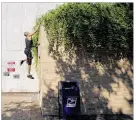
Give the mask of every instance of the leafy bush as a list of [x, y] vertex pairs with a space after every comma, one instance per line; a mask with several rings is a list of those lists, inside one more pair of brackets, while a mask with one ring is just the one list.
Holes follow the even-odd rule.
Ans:
[[[103, 48], [108, 50], [112, 49], [113, 50], [117, 50], [122, 49], [129, 50], [130, 46], [128, 45], [128, 41], [133, 41], [132, 36], [128, 38], [127, 35], [128, 37], [129, 28], [132, 32], [132, 24], [130, 28], [130, 22], [131, 24], [133, 20], [132, 16], [133, 16], [132, 12], [130, 18], [132, 19], [128, 18], [128, 11], [132, 11], [133, 9], [134, 8], [129, 9], [123, 3], [121, 4], [99, 3], [95, 4], [85, 3], [67, 3], [69, 4], [64, 4], [56, 9], [51, 11], [43, 17], [45, 23], [45, 27], [48, 32], [51, 47], [52, 49], [55, 44], [53, 43], [57, 43], [59, 45], [64, 45], [65, 49], [69, 49], [73, 46], [78, 47], [83, 46], [86, 50], [90, 52], [90, 50], [99, 48]], [[128, 6], [132, 6], [129, 2]]]
[[[36, 70], [38, 69], [38, 48], [36, 47], [35, 46], [32, 50], [32, 53], [34, 57], [35, 62]], [[33, 36], [33, 45], [36, 46], [38, 43], [39, 31], [37, 31]], [[36, 21], [36, 25], [34, 26], [34, 30], [36, 30], [39, 25], [40, 18], [39, 17]]]
[[96, 4], [90, 3], [66, 3], [64, 4], [59, 6], [59, 7], [55, 9], [50, 11], [37, 20], [38, 21], [44, 20], [44, 25], [47, 31], [49, 39], [49, 49], [50, 53], [52, 52], [55, 47], [56, 52], [58, 50], [58, 46], [63, 46], [65, 49], [65, 51], [69, 51], [73, 48], [83, 48], [86, 52], [90, 52], [93, 50], [98, 49], [113, 50], [117, 51], [122, 50], [128, 50], [132, 52], [133, 50], [133, 3], [94, 3]]
[[[38, 48], [34, 47], [32, 50], [32, 53], [34, 57], [36, 69], [37, 69], [38, 65]], [[38, 40], [39, 32], [38, 32], [34, 35], [33, 40], [33, 44], [34, 46], [38, 44]]]

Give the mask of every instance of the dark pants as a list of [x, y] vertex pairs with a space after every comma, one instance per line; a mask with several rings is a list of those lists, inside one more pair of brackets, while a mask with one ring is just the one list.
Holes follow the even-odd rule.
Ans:
[[25, 50], [24, 53], [26, 54], [27, 58], [27, 64], [30, 65], [32, 64], [32, 59], [33, 59], [31, 50]]

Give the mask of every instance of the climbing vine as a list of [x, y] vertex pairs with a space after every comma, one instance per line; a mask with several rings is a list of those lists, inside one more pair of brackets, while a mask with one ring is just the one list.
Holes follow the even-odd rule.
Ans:
[[[36, 24], [35, 27], [38, 25], [39, 21], [43, 20], [44, 26], [48, 34], [49, 44], [49, 51], [51, 54], [54, 50], [58, 51], [58, 46], [63, 46], [66, 52], [74, 48], [77, 48], [84, 47], [85, 52], [89, 53], [96, 49], [115, 50], [113, 51], [127, 50], [131, 52], [132, 54], [133, 50], [133, 3], [94, 3], [96, 4], [90, 3], [65, 3], [43, 15], [38, 19]], [[34, 42], [36, 43], [38, 38], [38, 34], [37, 33], [34, 37]]]

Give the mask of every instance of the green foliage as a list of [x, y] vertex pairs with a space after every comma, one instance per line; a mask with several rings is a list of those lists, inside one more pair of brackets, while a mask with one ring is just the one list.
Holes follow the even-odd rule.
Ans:
[[[35, 46], [32, 50], [32, 53], [34, 57], [35, 62], [36, 70], [38, 69], [38, 48], [36, 47]], [[33, 36], [33, 45], [36, 46], [38, 43], [39, 31], [37, 31]], [[35, 30], [38, 26], [37, 25], [39, 25], [38, 22], [40, 21], [35, 22], [38, 23], [36, 25], [34, 28]]]
[[[45, 27], [48, 32], [49, 37], [50, 41], [50, 48], [52, 48], [57, 44], [53, 44], [56, 43], [59, 45], [64, 45], [65, 48], [69, 50], [73, 46], [77, 47], [81, 47], [81, 46], [85, 48], [85, 50], [89, 51], [93, 49], [102, 48], [109, 50], [111, 49], [114, 50], [118, 50], [123, 49], [128, 50], [133, 47], [128, 45], [130, 42], [127, 41], [133, 41], [133, 38], [131, 33], [131, 37], [127, 37], [128, 35], [129, 29], [132, 34], [133, 27], [132, 25], [133, 17], [132, 18], [133, 14], [132, 15], [133, 8], [129, 9], [129, 6], [132, 6], [132, 3], [126, 3], [128, 4], [122, 3], [98, 3], [94, 4], [90, 3], [68, 3], [62, 5], [56, 9], [51, 11], [43, 17], [44, 19]], [[127, 15], [128, 12], [132, 14]]]
[[68, 51], [72, 49], [74, 46], [74, 48], [78, 48], [82, 47], [85, 51], [90, 52], [93, 50], [100, 48], [100, 49], [113, 50], [129, 50], [133, 51], [133, 3], [94, 3], [96, 4], [90, 3], [66, 3], [62, 5], [61, 5], [57, 8], [48, 12], [40, 18], [37, 20], [39, 21], [43, 20], [45, 28], [48, 34], [49, 42], [49, 51], [52, 52], [54, 48], [58, 49], [58, 46], [64, 46], [65, 50]]

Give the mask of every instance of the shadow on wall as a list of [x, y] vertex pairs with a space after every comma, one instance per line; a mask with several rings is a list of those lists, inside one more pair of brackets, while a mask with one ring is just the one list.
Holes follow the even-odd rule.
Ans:
[[117, 53], [113, 51], [102, 51], [104, 50], [93, 51], [87, 55], [82, 49], [78, 49], [67, 54], [56, 50], [52, 51], [50, 55], [51, 55], [54, 60], [56, 60], [56, 74], [60, 75], [62, 79], [63, 78], [67, 81], [78, 81], [80, 85], [80, 89], [81, 101], [82, 103], [81, 108], [82, 114], [87, 114], [89, 115], [95, 112], [99, 109], [102, 113], [107, 114], [122, 114], [129, 115], [133, 114], [133, 58], [128, 56], [126, 52], [119, 52]]
[[53, 89], [49, 88], [48, 89], [47, 93], [42, 96], [46, 96], [44, 97], [43, 98], [43, 104], [42, 102], [43, 106], [43, 111], [44, 115], [58, 115], [58, 97], [56, 93]]

